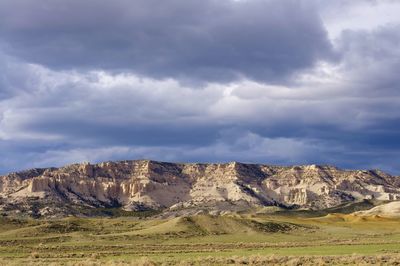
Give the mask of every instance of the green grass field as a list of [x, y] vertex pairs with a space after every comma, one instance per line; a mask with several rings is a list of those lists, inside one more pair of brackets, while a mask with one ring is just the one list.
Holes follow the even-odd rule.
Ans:
[[264, 263], [293, 265], [304, 264], [341, 264], [368, 263], [394, 264], [400, 260], [400, 220], [377, 217], [363, 218], [345, 214], [331, 214], [319, 217], [309, 217], [298, 215], [255, 214], [217, 216], [203, 215], [165, 219], [125, 217], [115, 218], [67, 218], [59, 220], [45, 220], [0, 218], [0, 265], [45, 265], [49, 264], [78, 265], [148, 265], [159, 264], [174, 265], [178, 263], [189, 265], [264, 264]]

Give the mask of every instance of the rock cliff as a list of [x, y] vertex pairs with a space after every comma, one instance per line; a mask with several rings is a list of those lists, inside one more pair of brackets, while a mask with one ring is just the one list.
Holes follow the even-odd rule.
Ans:
[[[59, 168], [36, 169], [0, 176], [0, 211], [10, 211], [16, 209], [44, 214], [49, 211], [49, 206], [57, 206], [58, 210], [68, 213], [63, 207], [70, 204], [87, 208], [100, 207], [120, 207], [126, 210], [155, 209], [166, 210], [179, 210], [204, 206], [234, 210], [239, 206], [243, 208], [269, 206], [292, 208], [322, 209], [336, 206], [340, 204], [364, 199], [393, 200], [400, 200], [400, 178], [386, 174], [378, 170], [343, 170], [330, 166], [307, 165], [287, 167], [256, 164], [246, 164], [234, 162], [224, 164], [170, 163], [142, 160], [134, 161], [107, 162], [96, 164], [74, 164]], [[26, 209], [20, 207], [27, 205]]]

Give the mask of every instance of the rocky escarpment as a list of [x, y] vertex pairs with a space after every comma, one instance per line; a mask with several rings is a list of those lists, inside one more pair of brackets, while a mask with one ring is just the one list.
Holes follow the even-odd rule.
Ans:
[[15, 209], [28, 204], [31, 211], [43, 214], [50, 211], [49, 206], [57, 205], [59, 210], [64, 211], [63, 206], [69, 205], [90, 207], [120, 207], [126, 210], [150, 209], [175, 210], [204, 206], [227, 209], [269, 206], [273, 205], [290, 208], [299, 208], [320, 209], [337, 206], [342, 203], [365, 199], [392, 200], [400, 199], [400, 178], [386, 174], [378, 170], [362, 171], [348, 171], [329, 166], [310, 165], [287, 167], [239, 163], [235, 162], [223, 164], [196, 164], [167, 163], [144, 160], [131, 161], [107, 162], [96, 164], [82, 163], [59, 168], [37, 169], [0, 176], [0, 212]]

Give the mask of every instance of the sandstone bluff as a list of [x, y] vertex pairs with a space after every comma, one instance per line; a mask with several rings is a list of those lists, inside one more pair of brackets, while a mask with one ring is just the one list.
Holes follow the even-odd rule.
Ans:
[[365, 199], [388, 200], [400, 200], [400, 177], [390, 175], [378, 170], [343, 170], [330, 166], [307, 165], [290, 167], [239, 163], [235, 162], [223, 164], [177, 163], [169, 163], [144, 160], [105, 162], [97, 164], [74, 164], [59, 168], [34, 169], [0, 176], [0, 210], [4, 213], [21, 212], [34, 213], [38, 215], [54, 214], [79, 214], [75, 207], [79, 205], [82, 209], [118, 207], [127, 210], [144, 210], [148, 209], [168, 211], [174, 211], [186, 209], [207, 208], [233, 211], [251, 207], [278, 206], [284, 208], [303, 208], [315, 210], [337, 206], [341, 204]]

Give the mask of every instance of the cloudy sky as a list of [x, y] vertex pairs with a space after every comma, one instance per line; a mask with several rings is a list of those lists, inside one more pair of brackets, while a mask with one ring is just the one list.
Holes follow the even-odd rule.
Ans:
[[400, 173], [400, 1], [390, 0], [151, 0], [0, 0], [0, 173], [35, 167], [58, 166], [75, 162], [148, 158], [157, 160], [187, 162], [217, 162], [236, 161], [275, 164], [333, 164], [343, 168], [379, 168], [394, 174]]

